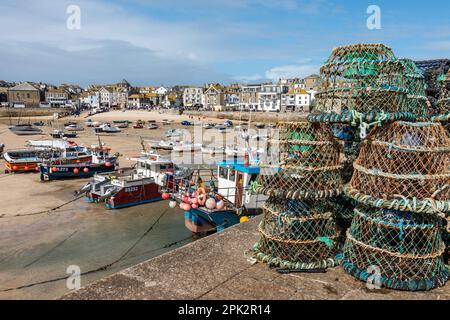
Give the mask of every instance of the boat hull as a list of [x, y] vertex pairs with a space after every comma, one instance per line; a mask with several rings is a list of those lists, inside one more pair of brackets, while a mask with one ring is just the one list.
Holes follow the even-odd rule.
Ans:
[[190, 211], [186, 211], [184, 215], [185, 217], [185, 225], [187, 229], [194, 233], [217, 232], [222, 231], [231, 226], [238, 224], [240, 220], [239, 216], [234, 212], [236, 211], [229, 210], [210, 212], [203, 211], [202, 209], [191, 209]]
[[[118, 209], [140, 205], [142, 204], [154, 202], [162, 200], [162, 195], [159, 189], [159, 187], [156, 183], [152, 183], [139, 186], [128, 187], [124, 187], [116, 193], [105, 200], [105, 206], [109, 209]], [[91, 195], [90, 198], [95, 200], [95, 195]]]
[[[39, 167], [41, 181], [47, 181], [67, 179], [86, 178], [92, 177], [96, 174], [112, 172], [115, 171], [115, 164], [112, 160], [110, 167], [105, 164], [86, 164], [86, 163], [62, 165], [45, 165], [41, 164]], [[79, 170], [76, 174], [75, 169]]]

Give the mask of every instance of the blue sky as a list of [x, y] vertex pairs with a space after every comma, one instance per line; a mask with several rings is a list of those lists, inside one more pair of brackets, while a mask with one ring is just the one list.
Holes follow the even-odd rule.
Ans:
[[[317, 72], [334, 46], [363, 42], [382, 42], [390, 45], [398, 56], [416, 59], [450, 58], [450, 2], [442, 0], [418, 1], [308, 0], [111, 0], [1, 0], [0, 39], [2, 46], [0, 53], [0, 79], [15, 81], [43, 81], [57, 84], [62, 82], [86, 85], [92, 83], [113, 83], [125, 78], [135, 85], [201, 84], [205, 82], [256, 82], [284, 77], [301, 77]], [[365, 26], [368, 16], [366, 12], [368, 5], [378, 5], [381, 9], [382, 30], [370, 30]], [[78, 5], [81, 10], [81, 30], [67, 30], [66, 23], [68, 16], [66, 10], [69, 5]]]

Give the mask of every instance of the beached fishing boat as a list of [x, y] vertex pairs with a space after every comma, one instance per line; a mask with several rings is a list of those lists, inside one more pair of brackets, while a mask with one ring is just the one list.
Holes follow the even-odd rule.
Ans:
[[150, 123], [147, 128], [151, 130], [154, 130], [159, 128], [159, 126], [155, 123]]
[[203, 124], [202, 128], [206, 130], [209, 130], [214, 128], [215, 126], [214, 124], [210, 123], [206, 123], [204, 124]]
[[41, 181], [47, 181], [72, 178], [86, 178], [91, 177], [97, 173], [111, 172], [117, 170], [118, 166], [117, 156], [110, 156], [110, 148], [106, 147], [105, 148], [100, 142], [98, 146], [92, 146], [89, 148], [91, 155], [91, 160], [87, 161], [79, 161], [68, 163], [63, 162], [59, 164], [44, 161], [43, 163], [39, 165], [40, 177]]
[[42, 121], [36, 121], [38, 122], [34, 122], [33, 125], [38, 127], [43, 126], [45, 126], [45, 123]]
[[120, 133], [121, 131], [120, 129], [108, 123], [100, 125], [98, 128], [95, 128], [95, 132], [98, 133]]
[[101, 203], [105, 203], [105, 206], [110, 209], [118, 209], [162, 200], [161, 187], [166, 185], [171, 178], [173, 182], [174, 168], [173, 163], [168, 159], [164, 158], [157, 154], [151, 153], [143, 153], [141, 157], [128, 159], [136, 162], [136, 167], [131, 174], [121, 176], [101, 175], [95, 175], [93, 180], [81, 189], [81, 192], [85, 192], [87, 197], [90, 202]]
[[84, 131], [84, 128], [79, 125], [75, 123], [72, 123], [66, 126], [65, 127], [66, 130], [71, 131]]
[[162, 122], [161, 120], [162, 125], [170, 125], [174, 123], [174, 120], [163, 119]]
[[175, 179], [174, 189], [168, 188], [169, 192], [174, 200], [180, 203], [180, 208], [184, 211], [185, 225], [192, 233], [207, 233], [221, 231], [231, 226], [247, 220], [248, 218], [261, 213], [261, 205], [268, 197], [251, 192], [260, 170], [259, 166], [237, 161], [225, 161], [218, 163], [218, 177], [212, 177], [210, 181], [203, 182], [202, 177], [206, 176], [198, 171], [197, 174], [192, 176], [190, 181]]
[[202, 150], [203, 145], [201, 144], [196, 144], [188, 142], [178, 142], [180, 143], [176, 143], [173, 147], [173, 151], [178, 152], [197, 152]]
[[62, 130], [56, 129], [51, 133], [50, 132], [50, 136], [55, 139], [72, 138], [76, 138], [77, 136], [77, 132], [67, 133]]
[[162, 140], [161, 141], [155, 144], [150, 144], [150, 147], [154, 149], [165, 150], [169, 151], [173, 150], [173, 147], [179, 142], [174, 141], [170, 141]]
[[15, 134], [20, 136], [29, 135], [38, 135], [42, 134], [42, 130], [29, 124], [18, 124], [18, 125], [10, 127], [9, 126], [9, 130]]
[[86, 127], [97, 127], [101, 125], [101, 123], [97, 121], [92, 121], [92, 119], [88, 119], [85, 123]]
[[79, 146], [72, 142], [63, 140], [44, 140], [40, 141], [28, 141], [28, 148], [11, 150], [7, 150], [4, 154], [6, 172], [37, 172], [39, 165], [44, 162], [54, 164], [83, 162], [90, 161], [92, 157], [90, 151], [86, 148]]
[[166, 131], [166, 137], [172, 138], [173, 137], [179, 137], [183, 135], [184, 134], [184, 130], [176, 129], [170, 129]]

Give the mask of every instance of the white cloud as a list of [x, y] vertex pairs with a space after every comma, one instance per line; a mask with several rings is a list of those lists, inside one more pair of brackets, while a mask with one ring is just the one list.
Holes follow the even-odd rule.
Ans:
[[313, 73], [317, 73], [319, 70], [319, 66], [310, 65], [287, 65], [283, 66], [274, 67], [265, 72], [265, 77], [275, 81], [280, 79], [293, 78], [302, 78], [307, 76]]

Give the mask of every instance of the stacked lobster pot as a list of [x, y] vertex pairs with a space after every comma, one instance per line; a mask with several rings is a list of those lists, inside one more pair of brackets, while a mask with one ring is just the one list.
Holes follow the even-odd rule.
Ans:
[[[329, 124], [335, 129], [335, 136], [357, 146], [357, 152], [346, 153], [346, 157], [352, 161], [349, 183], [344, 187], [345, 195], [356, 203], [353, 220], [346, 234], [346, 240], [342, 254], [337, 255], [345, 271], [366, 282], [371, 276], [376, 276], [382, 286], [402, 290], [428, 290], [444, 284], [449, 277], [443, 258], [445, 247], [443, 236], [446, 225], [445, 214], [450, 211], [449, 137], [440, 122], [418, 122], [427, 119], [427, 101], [425, 95], [424, 77], [412, 61], [397, 59], [390, 48], [381, 44], [360, 44], [335, 48], [321, 71], [321, 88], [317, 96], [317, 111], [309, 117], [310, 121], [319, 123], [324, 122]], [[344, 133], [353, 131], [354, 135], [347, 137]]]
[[342, 179], [341, 174], [342, 168], [341, 145], [333, 139], [332, 130], [327, 125], [302, 122], [300, 123], [280, 123], [278, 127], [277, 152], [271, 151], [278, 154], [277, 163], [261, 163], [261, 171], [259, 176], [257, 192], [269, 196], [264, 208], [264, 218], [259, 227], [260, 241], [254, 246], [253, 251], [258, 260], [266, 263], [271, 267], [277, 267], [289, 270], [300, 270], [323, 269], [337, 265], [336, 254], [339, 248], [340, 233], [336, 220], [336, 208], [330, 199], [339, 195], [342, 191]]
[[450, 138], [441, 124], [431, 122], [411, 123], [399, 121], [378, 129], [363, 143], [359, 157], [354, 165], [355, 170], [351, 181], [345, 188], [346, 194], [359, 203], [351, 228], [347, 232], [347, 239], [343, 250], [342, 265], [347, 272], [364, 281], [371, 275], [367, 270], [377, 271], [379, 283], [388, 288], [413, 291], [428, 290], [444, 285], [450, 276], [444, 262], [445, 245], [443, 237], [446, 233], [446, 213], [450, 212]]

